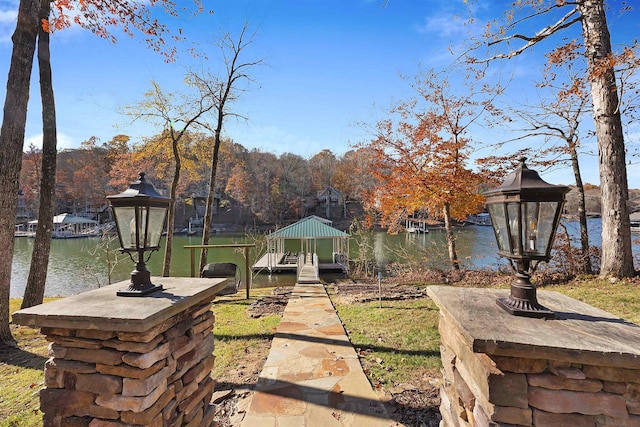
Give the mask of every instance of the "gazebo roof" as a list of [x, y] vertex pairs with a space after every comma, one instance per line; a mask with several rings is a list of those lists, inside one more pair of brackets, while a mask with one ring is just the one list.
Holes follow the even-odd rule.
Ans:
[[314, 219], [315, 219], [320, 222], [325, 224], [331, 226], [333, 222], [332, 220], [328, 219], [315, 215], [310, 215], [310, 216], [303, 218], [303, 220]]
[[307, 217], [295, 223], [274, 232], [269, 235], [270, 239], [276, 238], [287, 239], [314, 238], [332, 238], [336, 237], [343, 238], [348, 238], [349, 234], [325, 224], [314, 217]]

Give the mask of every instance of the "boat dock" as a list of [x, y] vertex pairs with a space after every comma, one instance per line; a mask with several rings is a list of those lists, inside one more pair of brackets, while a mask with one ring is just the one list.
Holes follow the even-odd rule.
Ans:
[[269, 273], [286, 272], [297, 272], [298, 279], [309, 280], [300, 283], [320, 283], [319, 275], [321, 271], [337, 271], [345, 273], [348, 271], [349, 235], [328, 225], [326, 220], [316, 217], [307, 217], [295, 223], [267, 235], [267, 253], [257, 260], [253, 267], [254, 272], [265, 271]]
[[[270, 273], [291, 272], [298, 272], [298, 262], [299, 257], [304, 257], [306, 261], [309, 256], [317, 259], [317, 255], [308, 252], [306, 256], [303, 253], [299, 254], [290, 252], [282, 253], [271, 252], [262, 256], [253, 266], [253, 271], [256, 272], [266, 271]], [[319, 261], [314, 264], [320, 272], [321, 271], [346, 272], [346, 267], [344, 263], [319, 262]], [[304, 266], [305, 262], [302, 263]]]
[[407, 218], [406, 222], [405, 227], [406, 232], [413, 233], [429, 233], [427, 226], [427, 220], [420, 218]]
[[266, 271], [273, 272], [288, 272], [297, 270], [297, 256], [290, 253], [274, 252], [268, 252], [259, 259], [253, 266], [254, 272]]

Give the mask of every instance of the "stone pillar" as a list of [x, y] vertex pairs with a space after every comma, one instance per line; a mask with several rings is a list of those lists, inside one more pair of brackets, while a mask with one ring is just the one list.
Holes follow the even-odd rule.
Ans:
[[560, 427], [606, 427], [611, 426], [640, 427], [640, 327], [610, 314], [555, 292], [538, 291], [538, 300], [557, 313], [553, 320], [527, 318], [510, 315], [495, 304], [495, 298], [507, 296], [509, 291], [432, 286], [428, 288], [428, 294], [440, 309], [441, 354], [443, 366], [443, 385], [441, 389], [441, 427], [529, 426]]
[[212, 327], [215, 319], [210, 304], [218, 290], [225, 285], [224, 279], [174, 278], [153, 278], [154, 283], [162, 283], [165, 290], [142, 297], [117, 297], [116, 291], [127, 286], [125, 282], [16, 312], [12, 318], [15, 323], [40, 327], [50, 344], [49, 350], [51, 358], [45, 363], [45, 388], [39, 392], [44, 426], [84, 426], [99, 427], [132, 426], [213, 426], [214, 406], [209, 404], [215, 383], [210, 374], [214, 364]]

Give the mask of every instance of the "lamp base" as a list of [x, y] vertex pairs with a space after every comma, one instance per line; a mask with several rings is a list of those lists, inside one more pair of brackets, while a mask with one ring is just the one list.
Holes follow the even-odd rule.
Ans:
[[148, 284], [151, 286], [140, 289], [132, 284], [128, 288], [117, 291], [116, 294], [117, 296], [134, 297], [140, 297], [145, 296], [153, 292], [163, 290], [163, 285], [158, 285]]
[[155, 285], [150, 282], [150, 272], [143, 267], [133, 271], [131, 275], [131, 282], [128, 287], [128, 288], [120, 290], [116, 292], [116, 296], [135, 297], [140, 297], [145, 296], [153, 292], [159, 291], [163, 289], [162, 285]]
[[517, 280], [511, 284], [510, 290], [510, 294], [508, 298], [499, 298], [495, 301], [499, 306], [512, 315], [535, 318], [544, 318], [551, 319], [555, 317], [554, 312], [538, 303], [536, 294], [537, 294], [536, 288], [530, 281], [529, 274], [521, 271], [516, 274]]
[[553, 319], [555, 315], [554, 312], [541, 305], [536, 301], [522, 300], [511, 297], [505, 298], [498, 298], [495, 303], [509, 313], [513, 315], [524, 317]]

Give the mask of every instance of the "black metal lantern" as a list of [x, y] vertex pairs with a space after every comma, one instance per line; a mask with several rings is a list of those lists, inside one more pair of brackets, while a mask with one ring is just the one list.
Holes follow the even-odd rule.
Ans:
[[[121, 246], [120, 251], [129, 254], [136, 267], [131, 274], [131, 282], [128, 288], [116, 292], [120, 296], [143, 296], [155, 291], [162, 290], [162, 285], [155, 285], [151, 283], [150, 274], [146, 267], [144, 252], [152, 252], [159, 249], [159, 245], [163, 230], [167, 212], [172, 199], [160, 195], [151, 184], [145, 180], [145, 173], [141, 172], [138, 181], [131, 183], [128, 189], [118, 195], [108, 196], [113, 213]], [[132, 253], [137, 253], [137, 263], [133, 258]]]
[[522, 158], [519, 167], [507, 176], [503, 184], [496, 189], [485, 193], [487, 204], [498, 246], [498, 254], [509, 259], [518, 279], [511, 285], [509, 297], [497, 299], [497, 304], [511, 314], [520, 316], [540, 318], [552, 318], [554, 313], [538, 303], [535, 286], [530, 282], [530, 277], [540, 263], [549, 261], [553, 242], [561, 214], [565, 195], [570, 189], [566, 186], [549, 184], [541, 179], [537, 172], [528, 168], [525, 163], [526, 158]]

